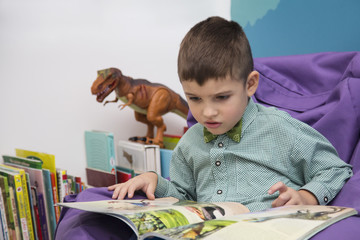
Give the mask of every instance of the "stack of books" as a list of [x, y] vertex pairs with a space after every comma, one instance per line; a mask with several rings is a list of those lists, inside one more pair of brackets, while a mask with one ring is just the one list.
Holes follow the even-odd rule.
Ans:
[[87, 184], [94, 187], [106, 187], [118, 183], [122, 183], [143, 172], [152, 171], [156, 172], [165, 178], [169, 178], [169, 166], [173, 150], [182, 136], [168, 135], [164, 134], [164, 143], [165, 147], [161, 149], [158, 145], [148, 144], [144, 144], [128, 140], [119, 140], [115, 148], [114, 139], [114, 134], [106, 131], [93, 130], [85, 131], [86, 168]]
[[0, 187], [1, 191], [0, 198], [0, 225], [3, 239], [54, 239], [56, 224], [60, 217], [60, 208], [54, 204], [64, 201], [62, 200], [66, 195], [79, 192], [85, 188], [85, 184], [81, 182], [81, 178], [68, 175], [66, 170], [55, 168], [55, 155], [19, 149], [16, 149], [16, 156], [2, 155], [4, 164], [0, 164]]

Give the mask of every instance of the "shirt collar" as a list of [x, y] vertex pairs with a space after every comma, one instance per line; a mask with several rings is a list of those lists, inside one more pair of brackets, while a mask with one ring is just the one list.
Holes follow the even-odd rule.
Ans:
[[[242, 122], [242, 118], [234, 127], [227, 132], [226, 133], [229, 138], [236, 142], [240, 142], [241, 136]], [[210, 132], [204, 127], [203, 129], [204, 135], [204, 139], [205, 143], [207, 143], [217, 138], [217, 135], [215, 135]]]

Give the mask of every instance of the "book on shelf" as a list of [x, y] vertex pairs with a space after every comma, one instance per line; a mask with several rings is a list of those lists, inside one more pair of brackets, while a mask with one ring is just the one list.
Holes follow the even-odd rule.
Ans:
[[57, 180], [58, 192], [59, 198], [58, 196], [59, 202], [63, 202], [63, 200], [65, 197], [65, 196], [69, 194], [67, 184], [67, 170], [63, 169], [57, 168]]
[[32, 203], [34, 214], [33, 222], [36, 224], [36, 233], [39, 240], [45, 239], [47, 238], [43, 238], [41, 222], [39, 210], [39, 204], [37, 190], [36, 186], [31, 186], [31, 195]]
[[173, 150], [167, 149], [160, 149], [161, 168], [161, 176], [165, 178], [169, 178], [170, 161], [171, 161]]
[[[56, 178], [56, 171], [55, 156], [52, 154], [45, 153], [28, 150], [20, 149], [15, 149], [16, 155], [16, 156], [24, 158], [40, 160], [42, 161], [42, 167], [43, 169], [47, 169], [55, 175]], [[57, 190], [57, 184], [55, 181], [55, 186]]]
[[10, 239], [10, 234], [8, 226], [8, 220], [6, 215], [6, 211], [7, 205], [6, 198], [4, 198], [2, 193], [3, 191], [3, 187], [0, 186], [0, 226], [1, 230], [0, 235], [0, 239]]
[[116, 184], [116, 175], [113, 173], [97, 169], [90, 168], [86, 168], [86, 173], [87, 183], [89, 186], [96, 187], [106, 187], [111, 185]]
[[16, 239], [21, 239], [22, 234], [20, 225], [19, 212], [18, 212], [16, 199], [15, 190], [12, 185], [11, 180], [7, 183], [9, 183], [9, 192], [11, 208], [11, 213], [13, 218], [14, 228], [12, 229], [13, 231], [13, 238]]
[[25, 214], [27, 226], [28, 235], [30, 240], [36, 238], [36, 226], [34, 222], [33, 223], [34, 217], [34, 213], [32, 205], [32, 201], [30, 193], [30, 189], [29, 176], [23, 169], [12, 166], [4, 165], [0, 165], [1, 166], [0, 168], [4, 170], [5, 169], [16, 174], [20, 175], [21, 188], [20, 190], [18, 186], [16, 190], [21, 195], [22, 195], [24, 207], [25, 209]]
[[[28, 150], [22, 149], [15, 149], [16, 156], [25, 158], [38, 160], [42, 161], [42, 168], [50, 171], [50, 173], [54, 174], [56, 180], [57, 176], [55, 160], [55, 155], [46, 153]], [[56, 181], [54, 182], [55, 186], [52, 186], [52, 183], [50, 183], [52, 187], [57, 193], [58, 191], [57, 181]], [[58, 196], [58, 194], [55, 194], [54, 199], [56, 203], [59, 201]], [[59, 211], [61, 210], [57, 210], [56, 212], [57, 214], [55, 216], [58, 221], [59, 216]]]
[[160, 149], [159, 145], [153, 145], [143, 144], [126, 140], [119, 140], [117, 147], [117, 166], [133, 169], [136, 173], [140, 173], [149, 171], [153, 171], [161, 175]]
[[[51, 181], [46, 175], [50, 175], [50, 171], [46, 169], [42, 169], [42, 161], [35, 159], [30, 159], [13, 156], [3, 155], [3, 159], [5, 164], [18, 168], [22, 169], [29, 174], [29, 180], [32, 191], [33, 208], [35, 213], [35, 221], [37, 218], [40, 222], [35, 222], [36, 226], [40, 225], [40, 229], [41, 234], [37, 233], [38, 236], [41, 235], [43, 239], [52, 239], [52, 232], [54, 232], [56, 223], [55, 208], [52, 207], [54, 203], [53, 199], [52, 192], [53, 187], [49, 181]], [[50, 208], [54, 209], [49, 211]]]
[[88, 168], [97, 169], [115, 174], [115, 154], [114, 141], [114, 137], [113, 133], [104, 131], [98, 131], [95, 130], [91, 131], [85, 131], [85, 140], [86, 158], [87, 166]]
[[136, 176], [135, 170], [119, 166], [116, 166], [116, 169], [117, 183], [123, 183], [127, 181]]
[[56, 216], [54, 206], [53, 196], [53, 192], [51, 182], [51, 174], [50, 170], [46, 169], [42, 169], [42, 171], [44, 179], [44, 191], [45, 189], [44, 198], [45, 211], [47, 215], [47, 221], [49, 232], [50, 237], [54, 236], [56, 225]]
[[290, 239], [307, 239], [328, 226], [347, 217], [358, 214], [355, 209], [343, 207], [318, 205], [300, 205], [279, 207], [257, 212], [250, 212], [243, 204], [231, 202], [203, 203], [188, 201], [180, 201], [174, 198], [160, 198], [153, 200], [144, 199], [134, 200], [110, 200], [86, 202], [79, 202], [59, 203], [60, 206], [105, 214], [122, 220], [132, 229], [137, 239], [237, 239], [240, 235], [245, 239]]
[[4, 202], [4, 210], [2, 210], [2, 214], [5, 214], [6, 221], [7, 225], [7, 229], [8, 233], [10, 239], [14, 239], [14, 238], [16, 235], [15, 230], [14, 221], [12, 213], [11, 199], [10, 198], [9, 187], [7, 177], [3, 176], [0, 175], [0, 185], [2, 198]]
[[15, 195], [16, 205], [19, 217], [19, 224], [21, 232], [22, 239], [34, 239], [35, 235], [34, 234], [34, 230], [32, 220], [32, 216], [30, 207], [29, 196], [27, 191], [27, 187], [26, 178], [24, 170], [20, 169], [13, 168], [13, 167], [2, 164], [0, 164], [0, 175], [7, 177], [9, 184], [15, 192], [14, 195]]
[[173, 149], [175, 148], [181, 137], [180, 135], [176, 135], [164, 134], [163, 139], [164, 149], [174, 150]]

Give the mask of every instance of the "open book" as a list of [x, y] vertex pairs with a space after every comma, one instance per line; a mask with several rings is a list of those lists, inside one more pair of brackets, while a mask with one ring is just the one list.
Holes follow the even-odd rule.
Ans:
[[260, 239], [264, 238], [269, 239], [307, 239], [326, 227], [344, 218], [357, 214], [355, 209], [342, 207], [328, 206], [311, 206], [307, 205], [299, 206], [289, 206], [269, 209], [265, 211], [251, 213], [243, 204], [231, 202], [211, 203], [201, 203], [189, 201], [180, 201], [174, 198], [161, 198], [154, 200], [143, 199], [137, 200], [110, 200], [87, 202], [82, 202], [60, 203], [56, 205], [105, 214], [119, 218], [129, 225], [138, 239]]

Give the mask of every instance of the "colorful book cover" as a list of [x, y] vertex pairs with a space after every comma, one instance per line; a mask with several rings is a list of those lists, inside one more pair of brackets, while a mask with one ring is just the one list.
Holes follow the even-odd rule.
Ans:
[[[56, 186], [55, 181], [56, 183], [55, 176], [51, 171], [50, 173], [51, 179], [51, 183], [53, 194], [53, 198], [54, 204], [57, 204], [58, 203], [58, 199], [57, 195], [58, 195]], [[60, 208], [58, 206], [54, 205], [54, 209], [56, 218], [56, 222], [58, 222], [60, 218]]]
[[32, 190], [30, 185], [30, 181], [29, 174], [25, 172], [26, 176], [27, 189], [29, 201], [31, 214], [32, 218], [32, 223], [34, 234], [34, 239], [37, 240], [38, 240], [37, 227], [35, 212], [33, 204], [33, 197]]
[[110, 173], [106, 171], [98, 170], [99, 169], [86, 168], [86, 172], [87, 182], [88, 185], [94, 187], [106, 187], [112, 185], [116, 183], [116, 175], [112, 173]]
[[67, 171], [63, 169], [57, 169], [57, 174], [58, 188], [59, 202], [63, 202], [64, 197], [67, 195]]
[[119, 166], [132, 169], [136, 172], [141, 172], [154, 171], [161, 175], [160, 151], [159, 145], [150, 145], [124, 140], [119, 140], [117, 147], [117, 166]]
[[44, 200], [44, 195], [42, 194], [38, 194], [38, 205], [39, 215], [41, 226], [42, 235], [44, 240], [50, 239], [52, 239], [48, 237], [52, 235], [51, 234], [48, 227], [47, 221], [46, 204]]
[[9, 182], [9, 186], [10, 186], [14, 189], [15, 193], [16, 205], [17, 211], [19, 218], [19, 227], [21, 231], [21, 233], [22, 239], [26, 240], [30, 239], [26, 214], [24, 196], [22, 183], [21, 176], [19, 173], [12, 172], [8, 170], [7, 166], [0, 164], [0, 174], [7, 177]]
[[182, 136], [174, 135], [164, 134], [163, 139], [164, 148], [166, 149], [173, 150], [175, 148], [181, 137]]
[[[54, 173], [56, 179], [56, 173], [55, 156], [51, 154], [44, 153], [33, 151], [26, 150], [22, 149], [15, 149], [16, 153], [17, 156], [25, 158], [41, 160], [43, 164], [42, 167], [43, 169], [47, 169], [51, 172]], [[56, 186], [56, 189], [58, 189], [57, 184], [57, 182], [55, 182]], [[58, 197], [57, 194], [56, 197]]]
[[81, 177], [75, 177], [76, 187], [76, 193], [82, 192], [81, 191]]
[[38, 169], [42, 169], [42, 166], [43, 164], [41, 160], [25, 158], [16, 156], [4, 155], [3, 156], [4, 163], [15, 164], [13, 165], [28, 167]]
[[116, 166], [116, 170], [119, 171], [125, 172], [131, 174], [131, 177], [135, 177], [136, 175], [135, 171], [132, 169], [120, 166]]
[[[22, 161], [17, 161], [15, 165], [12, 161], [8, 161], [8, 160], [9, 159], [4, 156], [4, 162], [8, 165], [9, 165], [22, 169], [27, 173], [29, 174], [30, 184], [31, 187], [36, 187], [37, 196], [38, 195], [45, 195], [46, 190], [45, 183], [45, 179], [43, 176], [43, 170], [38, 168], [27, 167], [27, 165], [20, 162]], [[42, 219], [40, 219], [41, 221], [41, 226], [44, 227], [48, 228], [49, 224], [47, 222], [47, 218], [48, 220], [50, 216], [46, 216]], [[43, 236], [44, 239], [48, 239], [52, 236], [50, 234], [47, 236]], [[50, 232], [47, 228], [46, 231], [48, 233]], [[18, 164], [22, 164], [22, 165], [18, 165]]]
[[113, 133], [102, 131], [85, 131], [85, 143], [86, 153], [87, 167], [90, 168], [97, 169], [109, 172], [115, 174], [115, 159], [114, 138]]
[[169, 173], [170, 163], [172, 156], [173, 150], [165, 149], [160, 149], [161, 168], [161, 176], [165, 178], [169, 178]]
[[70, 190], [70, 194], [75, 194], [75, 185], [76, 187], [75, 177], [71, 175], [67, 175], [68, 179], [68, 185]]
[[2, 235], [3, 239], [7, 239], [6, 240], [10, 239], [8, 225], [8, 221], [6, 215], [6, 206], [5, 204], [6, 200], [7, 199], [3, 198], [3, 194], [1, 192], [3, 192], [3, 188], [0, 186], [0, 214], [2, 230]]
[[38, 197], [37, 191], [35, 186], [32, 186], [31, 188], [32, 204], [34, 212], [34, 222], [36, 225], [36, 231], [38, 239], [41, 240], [43, 239], [42, 234], [40, 218], [39, 214]]
[[48, 217], [47, 219], [47, 223], [49, 231], [50, 239], [53, 239], [55, 231], [56, 225], [56, 218], [55, 211], [53, 206], [54, 204], [53, 197], [53, 193], [51, 184], [51, 180], [50, 171], [46, 169], [42, 169], [43, 173], [45, 190], [45, 199], [46, 212]]
[[131, 179], [132, 178], [131, 173], [126, 172], [119, 170], [118, 169], [116, 175], [117, 179], [117, 183], [123, 183]]
[[35, 234], [33, 224], [33, 220], [29, 197], [28, 186], [26, 174], [24, 170], [23, 169], [10, 166], [6, 165], [1, 165], [1, 167], [9, 170], [10, 171], [20, 174], [20, 181], [22, 190], [21, 191], [22, 196], [25, 210], [27, 227], [29, 238], [31, 240], [35, 239]]
[[4, 200], [5, 207], [5, 211], [7, 222], [9, 234], [10, 239], [13, 239], [15, 235], [15, 231], [14, 220], [12, 214], [12, 209], [10, 195], [9, 191], [9, 187], [7, 177], [3, 176], [0, 176], [0, 181], [1, 193]]
[[[20, 222], [19, 215], [17, 207], [15, 192], [15, 191], [14, 187], [9, 185], [9, 191], [10, 201], [12, 213], [13, 218], [14, 222], [15, 235], [12, 236], [15, 236], [14, 239], [21, 239], [21, 235]], [[10, 182], [9, 183], [10, 185]]]

